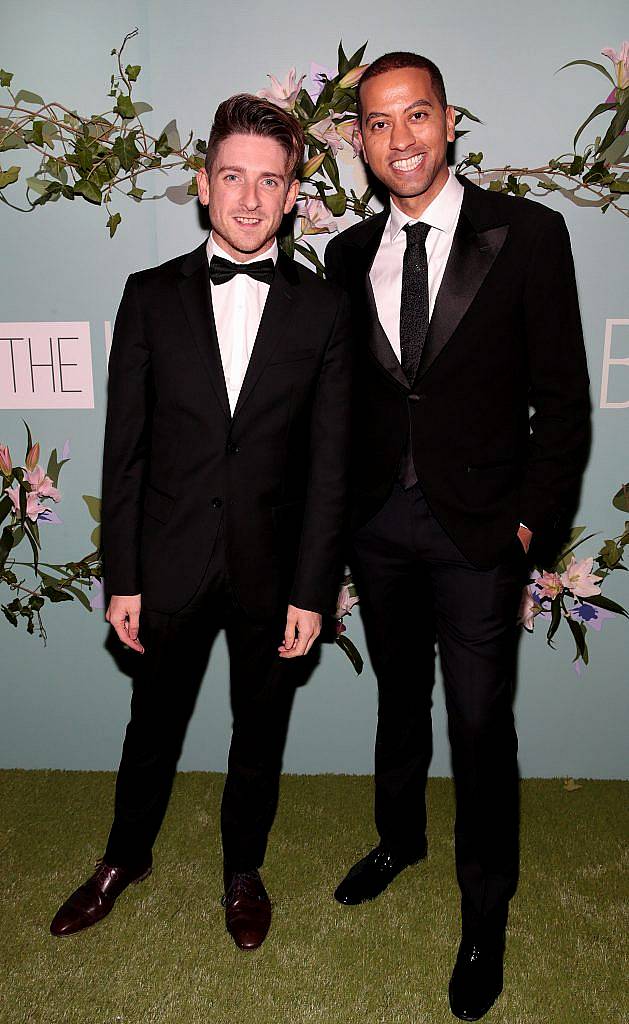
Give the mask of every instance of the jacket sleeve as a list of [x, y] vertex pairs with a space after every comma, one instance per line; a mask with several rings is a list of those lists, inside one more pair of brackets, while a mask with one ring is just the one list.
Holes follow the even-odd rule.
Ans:
[[109, 363], [108, 398], [104, 444], [102, 490], [102, 535], [103, 573], [107, 594], [125, 595], [141, 593], [142, 587], [140, 568], [140, 531], [146, 470], [150, 448], [150, 430], [152, 399], [151, 361], [143, 327], [136, 277], [132, 274], [127, 281], [116, 319]]
[[590, 409], [589, 382], [573, 261], [567, 228], [561, 214], [554, 214], [540, 234], [531, 256], [524, 296], [524, 311], [530, 390], [530, 404], [535, 411], [531, 418], [527, 460], [521, 492], [520, 518], [534, 533], [555, 528], [570, 510], [578, 494], [580, 479], [588, 457], [590, 436]]
[[348, 298], [340, 292], [338, 306], [323, 358], [315, 394], [310, 429], [309, 476], [304, 518], [297, 566], [289, 603], [304, 609], [324, 613], [334, 612], [343, 567], [342, 556], [347, 499], [350, 434], [350, 403], [352, 368], [352, 343]]

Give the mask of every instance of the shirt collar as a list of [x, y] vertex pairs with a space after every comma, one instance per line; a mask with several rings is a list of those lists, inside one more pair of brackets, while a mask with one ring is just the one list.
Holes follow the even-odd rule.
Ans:
[[420, 221], [446, 233], [454, 229], [460, 210], [463, 191], [463, 187], [450, 169], [448, 179], [441, 190], [424, 211], [420, 218], [411, 218], [400, 210], [392, 199], [390, 209], [389, 227], [390, 243], [394, 242], [406, 224], [413, 224]]
[[[208, 261], [214, 254], [232, 262], [236, 262], [221, 246], [214, 237], [212, 232], [210, 232], [207, 243], [207, 247]], [[274, 240], [273, 245], [261, 255], [259, 255], [245, 261], [239, 261], [247, 264], [271, 258], [274, 264], [278, 261], [278, 247], [277, 240]]]

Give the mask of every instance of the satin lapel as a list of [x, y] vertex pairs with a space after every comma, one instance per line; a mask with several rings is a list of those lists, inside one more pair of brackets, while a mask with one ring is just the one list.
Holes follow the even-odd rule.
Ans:
[[234, 412], [234, 418], [238, 415], [257, 383], [265, 367], [276, 348], [292, 329], [293, 288], [298, 279], [289, 258], [280, 252], [277, 263], [274, 278], [267, 297], [255, 342]]
[[421, 358], [418, 374], [418, 378], [422, 377], [446, 345], [454, 333], [478, 292], [506, 239], [509, 228], [507, 224], [477, 233], [462, 209], [442, 282], [438, 294]]
[[205, 243], [188, 255], [184, 260], [181, 267], [181, 277], [178, 283], [180, 295], [197, 349], [209, 376], [212, 387], [226, 416], [231, 417], [212, 304], [208, 262]]
[[366, 332], [369, 348], [382, 368], [408, 391], [410, 387], [409, 382], [393, 349], [389, 339], [379, 319], [374, 293], [368, 272], [365, 276], [365, 289], [368, 315]]
[[374, 293], [370, 278], [370, 272], [377, 253], [388, 218], [388, 210], [379, 215], [381, 219], [374, 233], [363, 246], [363, 257], [361, 274], [362, 278], [361, 285], [364, 293], [367, 315], [366, 333], [368, 346], [375, 358], [383, 369], [407, 390], [410, 386], [388, 337], [380, 322]]

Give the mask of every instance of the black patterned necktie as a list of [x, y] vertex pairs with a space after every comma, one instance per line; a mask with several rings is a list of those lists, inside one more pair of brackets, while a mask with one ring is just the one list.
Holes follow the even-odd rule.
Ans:
[[400, 314], [400, 335], [401, 367], [411, 387], [416, 376], [429, 324], [428, 266], [425, 242], [431, 226], [420, 221], [414, 224], [405, 224], [404, 229], [407, 239], [403, 262], [402, 284]]
[[219, 285], [232, 279], [238, 274], [245, 274], [256, 280], [270, 285], [273, 281], [275, 266], [273, 260], [269, 259], [247, 263], [238, 263], [213, 255], [210, 261], [210, 277], [213, 284]]

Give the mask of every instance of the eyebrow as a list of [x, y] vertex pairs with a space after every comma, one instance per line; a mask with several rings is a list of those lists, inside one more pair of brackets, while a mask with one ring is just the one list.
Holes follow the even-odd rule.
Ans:
[[[403, 114], [409, 112], [418, 107], [426, 107], [433, 108], [433, 104], [427, 99], [419, 99], [404, 108]], [[365, 120], [368, 124], [370, 120], [375, 118], [391, 116], [383, 112], [370, 112]]]
[[[239, 166], [228, 165], [224, 165], [219, 168], [218, 174], [229, 171], [244, 174], [247, 172], [247, 168]], [[280, 172], [267, 170], [259, 172], [259, 177], [272, 177], [282, 179], [286, 176]]]

